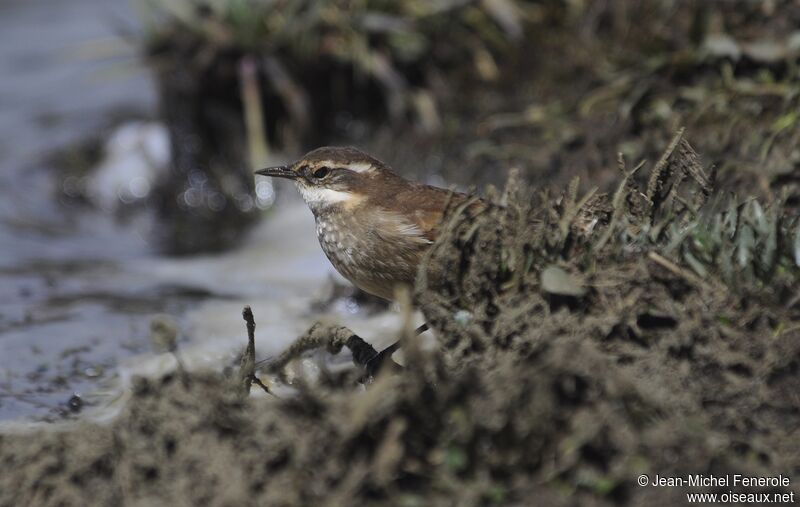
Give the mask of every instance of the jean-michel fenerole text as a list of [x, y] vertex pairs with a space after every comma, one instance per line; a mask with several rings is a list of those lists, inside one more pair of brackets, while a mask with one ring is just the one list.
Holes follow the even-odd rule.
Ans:
[[788, 487], [791, 482], [790, 478], [782, 475], [767, 477], [748, 476], [739, 474], [711, 475], [694, 474], [682, 477], [678, 476], [668, 477], [656, 475], [651, 482], [651, 486], [662, 487], [677, 487], [682, 486], [697, 487]]

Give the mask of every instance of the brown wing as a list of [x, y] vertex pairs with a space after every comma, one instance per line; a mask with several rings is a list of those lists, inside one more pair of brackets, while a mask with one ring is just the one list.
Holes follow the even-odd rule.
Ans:
[[[398, 192], [391, 201], [390, 209], [397, 212], [401, 215], [409, 218], [419, 230], [422, 236], [431, 242], [435, 241], [445, 220], [445, 213], [453, 213], [471, 197], [462, 193], [421, 184], [413, 184]], [[467, 206], [470, 213], [477, 213], [486, 208], [486, 203], [482, 199], [473, 198], [475, 200]]]
[[[377, 280], [370, 276], [354, 277], [356, 285], [369, 292], [388, 299], [392, 299], [394, 286], [400, 284], [413, 285], [418, 269], [420, 261], [438, 236], [443, 223], [447, 220], [446, 214], [458, 209], [471, 197], [464, 194], [417, 184], [405, 184], [396, 186], [393, 193], [387, 192], [380, 196], [380, 206], [373, 206], [369, 211], [372, 233], [377, 241], [371, 242], [369, 259], [377, 264], [374, 269], [366, 270], [370, 273], [383, 273], [382, 278]], [[476, 200], [469, 205], [470, 212], [484, 209], [487, 205], [482, 201]], [[387, 262], [391, 265], [391, 280], [387, 283], [385, 271]]]

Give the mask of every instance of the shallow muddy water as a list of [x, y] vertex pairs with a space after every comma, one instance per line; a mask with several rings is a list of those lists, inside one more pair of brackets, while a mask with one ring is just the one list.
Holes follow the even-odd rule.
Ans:
[[[120, 18], [129, 24], [132, 17], [124, 0], [77, 0], [69, 2], [21, 1], [4, 2], [0, 8], [0, 90], [3, 112], [0, 116], [0, 290], [0, 420], [4, 426], [89, 413], [98, 418], [111, 414], [133, 374], [157, 373], [176, 366], [173, 355], [155, 350], [151, 343], [151, 323], [154, 318], [178, 329], [178, 354], [189, 369], [207, 366], [218, 369], [231, 364], [247, 340], [240, 312], [243, 304], [251, 304], [258, 323], [257, 345], [260, 358], [275, 353], [317, 320], [309, 306], [333, 272], [317, 245], [312, 217], [291, 188], [283, 188], [277, 203], [236, 250], [223, 254], [176, 258], [158, 256], [150, 243], [152, 222], [145, 212], [123, 223], [96, 209], [65, 207], [54, 176], [59, 169], [47, 161], [53, 151], [99, 133], [121, 109], [152, 115], [155, 108], [154, 92], [146, 72], [119, 38]], [[395, 328], [396, 317], [389, 313], [366, 318], [351, 301], [332, 306], [335, 318], [365, 335]], [[102, 49], [122, 47], [119, 54]]]

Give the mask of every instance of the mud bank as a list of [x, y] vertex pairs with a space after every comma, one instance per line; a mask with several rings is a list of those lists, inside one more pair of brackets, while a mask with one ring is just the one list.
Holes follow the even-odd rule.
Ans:
[[[692, 147], [678, 135], [660, 162], [640, 176], [623, 167], [623, 182], [614, 195], [577, 194], [577, 184], [556, 198], [521, 189], [512, 178], [505, 193], [494, 197], [503, 204], [475, 217], [454, 212], [422, 275], [417, 299], [437, 337], [438, 350], [425, 353], [412, 338], [406, 343], [406, 368], [380, 376], [365, 389], [358, 382], [360, 370], [322, 371], [318, 380], [295, 379], [296, 396], [239, 396], [236, 380], [217, 373], [174, 374], [135, 383], [131, 400], [120, 417], [106, 426], [81, 423], [67, 430], [0, 436], [0, 505], [70, 505], [74, 504], [169, 503], [180, 505], [498, 505], [673, 505], [685, 501], [686, 488], [639, 487], [637, 477], [705, 475], [800, 476], [800, 374], [800, 305], [796, 294], [798, 267], [794, 258], [798, 218], [778, 203], [756, 210], [752, 202], [720, 204]], [[792, 492], [790, 488], [747, 489], [742, 492]], [[425, 273], [444, 273], [437, 280]]]

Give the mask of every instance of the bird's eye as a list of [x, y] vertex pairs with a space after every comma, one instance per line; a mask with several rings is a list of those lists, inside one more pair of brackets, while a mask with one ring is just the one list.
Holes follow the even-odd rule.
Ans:
[[313, 177], [317, 179], [322, 179], [326, 177], [329, 174], [330, 170], [328, 167], [320, 167], [313, 172]]

